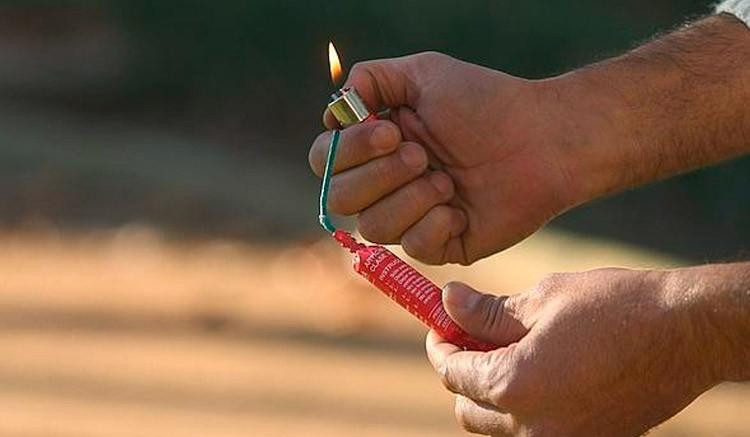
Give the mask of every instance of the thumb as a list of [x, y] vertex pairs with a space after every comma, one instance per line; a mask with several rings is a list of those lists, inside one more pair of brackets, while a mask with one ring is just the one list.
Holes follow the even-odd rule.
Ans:
[[405, 57], [368, 61], [355, 64], [351, 70], [345, 86], [350, 86], [355, 88], [371, 110], [377, 111], [383, 108], [392, 108], [414, 104], [414, 100], [416, 88], [416, 78], [411, 74], [415, 56], [407, 56]]
[[[419, 94], [419, 84], [424, 83], [428, 74], [432, 71], [430, 57], [439, 57], [439, 55], [430, 53], [422, 53], [403, 57], [359, 62], [352, 67], [344, 87], [354, 87], [371, 112], [377, 113], [382, 110], [406, 106], [416, 109], [416, 105]], [[329, 110], [325, 111], [324, 122], [328, 128], [336, 125], [335, 120]]]
[[451, 318], [465, 331], [476, 338], [502, 346], [506, 346], [519, 340], [529, 331], [515, 314], [513, 296], [497, 296], [481, 293], [462, 283], [452, 282], [444, 287], [442, 295], [444, 305]]

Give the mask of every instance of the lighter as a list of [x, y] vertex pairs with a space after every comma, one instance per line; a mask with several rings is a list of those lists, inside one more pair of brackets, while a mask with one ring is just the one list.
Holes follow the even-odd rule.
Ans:
[[[330, 220], [327, 210], [328, 193], [339, 139], [341, 131], [335, 130], [332, 135], [321, 188], [319, 217], [321, 226], [332, 234], [333, 238], [353, 254], [353, 266], [355, 271], [393, 300], [407, 310], [449, 342], [469, 350], [488, 351], [498, 347], [473, 338], [459, 327], [448, 315], [443, 305], [441, 289], [404, 261], [383, 246], [375, 245], [367, 245], [357, 242], [350, 233], [336, 229]], [[329, 108], [343, 128], [377, 118], [368, 109], [353, 87], [342, 89], [333, 95]], [[341, 67], [338, 56], [333, 45], [329, 42], [329, 59], [333, 83], [341, 74]]]
[[[375, 115], [371, 113], [357, 92], [355, 88], [351, 87], [346, 87], [340, 89], [331, 95], [331, 101], [328, 105], [328, 108], [343, 128], [362, 122], [376, 119]], [[336, 50], [332, 42], [329, 42], [328, 51], [329, 63], [332, 81], [334, 85], [339, 81], [342, 76], [342, 67]]]

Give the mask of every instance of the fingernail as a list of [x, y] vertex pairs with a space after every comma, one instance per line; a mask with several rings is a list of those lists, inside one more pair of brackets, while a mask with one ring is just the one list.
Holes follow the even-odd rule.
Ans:
[[403, 162], [408, 166], [416, 170], [421, 169], [426, 162], [426, 157], [424, 152], [421, 147], [415, 144], [405, 144], [400, 150], [400, 155]]
[[395, 134], [392, 128], [386, 125], [381, 124], [374, 129], [371, 135], [370, 140], [371, 145], [375, 148], [378, 149], [388, 150], [392, 148], [396, 142], [395, 138]]
[[439, 193], [446, 197], [452, 195], [453, 189], [453, 185], [452, 181], [449, 176], [443, 173], [439, 172], [434, 172], [430, 177], [430, 181], [432, 185], [436, 188]]
[[474, 291], [466, 285], [455, 283], [450, 283], [445, 286], [442, 295], [444, 303], [447, 304], [456, 309], [469, 310], [474, 309], [478, 304], [481, 299], [481, 294]]

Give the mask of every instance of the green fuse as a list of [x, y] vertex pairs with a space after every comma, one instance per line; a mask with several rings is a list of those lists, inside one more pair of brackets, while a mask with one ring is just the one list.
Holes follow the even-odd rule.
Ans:
[[333, 170], [340, 134], [340, 130], [334, 130], [331, 138], [326, 163], [323, 175], [319, 201], [319, 221], [321, 226], [328, 232], [333, 233], [336, 231], [336, 227], [332, 223], [329, 216], [327, 204]]

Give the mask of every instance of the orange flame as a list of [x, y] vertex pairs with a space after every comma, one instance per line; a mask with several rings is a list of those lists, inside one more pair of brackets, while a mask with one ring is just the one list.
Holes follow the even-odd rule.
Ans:
[[332, 81], [334, 85], [338, 84], [342, 77], [342, 69], [339, 57], [337, 52], [332, 42], [329, 42], [328, 49], [329, 64], [331, 77]]

